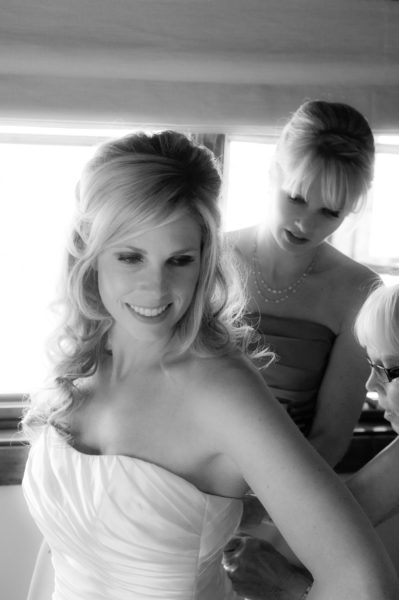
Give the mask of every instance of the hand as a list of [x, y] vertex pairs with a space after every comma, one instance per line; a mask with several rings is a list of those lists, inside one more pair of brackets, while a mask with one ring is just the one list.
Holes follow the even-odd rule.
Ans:
[[261, 521], [270, 520], [270, 518], [264, 507], [257, 497], [251, 494], [246, 494], [243, 499], [243, 511], [242, 518], [240, 524], [240, 528], [243, 529], [260, 525]]
[[304, 568], [297, 567], [293, 565], [269, 543], [264, 540], [242, 535], [232, 538], [225, 548], [223, 558], [223, 564], [232, 582], [235, 592], [249, 600], [298, 600], [302, 597], [312, 580], [310, 573]]

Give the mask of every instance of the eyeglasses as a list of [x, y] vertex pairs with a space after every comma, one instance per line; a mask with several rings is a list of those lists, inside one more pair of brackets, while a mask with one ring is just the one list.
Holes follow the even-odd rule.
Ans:
[[385, 368], [384, 366], [372, 362], [368, 357], [367, 360], [371, 368], [375, 370], [375, 371], [378, 375], [382, 375], [382, 373], [384, 373], [386, 377], [388, 382], [390, 382], [397, 378], [399, 378], [399, 366], [389, 368]]

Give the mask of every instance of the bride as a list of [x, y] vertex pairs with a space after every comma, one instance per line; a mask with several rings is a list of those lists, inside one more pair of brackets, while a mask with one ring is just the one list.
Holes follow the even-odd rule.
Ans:
[[[243, 495], [251, 487], [315, 580], [310, 590], [298, 579], [298, 594], [319, 600], [391, 600], [398, 597], [396, 576], [380, 541], [344, 486], [305, 440], [272, 395], [252, 362], [253, 330], [240, 319], [244, 304], [229, 258], [222, 249], [218, 203], [221, 179], [211, 154], [176, 132], [135, 134], [104, 144], [85, 168], [78, 189], [78, 205], [67, 251], [61, 304], [63, 315], [53, 348], [53, 371], [45, 388], [33, 395], [23, 425], [32, 443], [22, 486], [28, 506], [45, 539], [29, 598], [60, 600], [189, 600], [232, 600], [238, 598], [221, 564], [223, 548], [240, 523]], [[259, 347], [257, 357], [267, 363], [268, 354]]]

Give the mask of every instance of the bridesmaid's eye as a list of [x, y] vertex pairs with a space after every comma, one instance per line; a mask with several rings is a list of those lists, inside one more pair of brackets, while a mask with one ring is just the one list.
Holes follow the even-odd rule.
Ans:
[[327, 217], [336, 219], [340, 217], [340, 211], [335, 211], [327, 208], [323, 208], [322, 210], [322, 214]]
[[298, 195], [290, 195], [289, 193], [288, 197], [290, 201], [296, 204], [306, 204], [306, 201], [302, 196]]

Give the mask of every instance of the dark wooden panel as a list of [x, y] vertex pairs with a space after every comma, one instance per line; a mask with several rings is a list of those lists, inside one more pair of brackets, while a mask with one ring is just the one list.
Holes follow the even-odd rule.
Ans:
[[0, 485], [16, 485], [21, 483], [25, 466], [29, 450], [29, 446], [19, 433], [14, 430], [2, 430], [0, 433]]
[[380, 408], [369, 405], [363, 409], [358, 423], [354, 430], [350, 445], [345, 455], [335, 470], [339, 473], [351, 473], [355, 472], [362, 467], [384, 448], [394, 440], [396, 435], [391, 426], [384, 418], [384, 412]]

